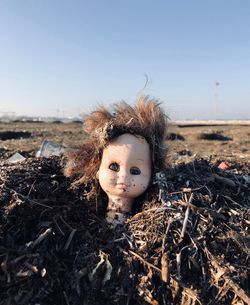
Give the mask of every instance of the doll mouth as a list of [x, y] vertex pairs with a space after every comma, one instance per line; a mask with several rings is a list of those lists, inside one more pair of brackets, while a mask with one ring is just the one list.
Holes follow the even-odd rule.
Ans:
[[118, 188], [122, 188], [122, 189], [130, 187], [129, 186], [129, 185], [125, 183], [118, 183], [116, 184]]

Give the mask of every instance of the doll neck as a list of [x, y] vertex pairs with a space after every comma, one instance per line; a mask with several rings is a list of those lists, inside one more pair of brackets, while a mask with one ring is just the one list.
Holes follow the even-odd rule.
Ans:
[[109, 200], [108, 204], [106, 217], [106, 221], [114, 226], [125, 223], [126, 220], [132, 208], [132, 204], [134, 200], [134, 199], [129, 198], [117, 197], [110, 197]]
[[132, 208], [132, 203], [133, 205], [134, 199], [132, 198], [121, 197], [111, 196], [113, 197], [109, 197], [108, 205], [107, 209], [115, 212], [124, 213], [130, 213]]

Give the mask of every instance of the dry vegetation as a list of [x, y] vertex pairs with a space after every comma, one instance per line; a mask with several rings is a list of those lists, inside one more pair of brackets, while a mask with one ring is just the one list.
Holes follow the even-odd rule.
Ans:
[[[169, 126], [169, 167], [164, 170], [159, 178], [154, 177], [154, 182], [144, 197], [138, 200], [135, 213], [128, 221], [126, 225], [113, 228], [104, 221], [104, 207], [102, 202], [88, 202], [82, 197], [83, 189], [71, 189], [69, 180], [62, 175], [63, 157], [36, 158], [35, 154], [44, 139], [49, 139], [67, 145], [81, 141], [84, 136], [80, 124], [14, 123], [2, 124], [0, 126], [0, 136], [6, 135], [6, 131], [24, 132], [27, 138], [19, 139], [0, 140], [0, 201], [1, 205], [0, 230], [0, 304], [36, 304], [95, 305], [116, 304], [137, 305], [179, 304], [183, 305], [214, 304], [250, 304], [250, 183], [249, 175], [250, 126], [217, 126], [187, 127]], [[5, 160], [17, 151], [26, 157], [25, 161], [15, 164], [10, 164]], [[217, 167], [222, 161], [226, 161], [227, 167], [224, 171]]]

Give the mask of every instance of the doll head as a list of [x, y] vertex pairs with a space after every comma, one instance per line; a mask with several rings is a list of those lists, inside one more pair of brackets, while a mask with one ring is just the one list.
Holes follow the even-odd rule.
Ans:
[[106, 219], [110, 222], [121, 222], [131, 210], [134, 200], [146, 191], [151, 181], [152, 175], [164, 167], [166, 156], [166, 148], [164, 144], [165, 140], [167, 119], [158, 102], [147, 97], [139, 97], [137, 104], [133, 107], [124, 102], [115, 105], [112, 112], [103, 107], [98, 109], [87, 116], [84, 122], [84, 131], [87, 133], [82, 145], [67, 153], [68, 157], [68, 162], [65, 169], [65, 174], [76, 179], [75, 183], [86, 184], [90, 190], [87, 194], [88, 198], [97, 197], [99, 193], [97, 188], [101, 188], [106, 194], [108, 198], [108, 210]]
[[98, 173], [98, 177], [101, 188], [108, 195], [108, 210], [106, 219], [110, 222], [116, 221], [119, 222], [120, 220], [115, 218], [121, 217], [131, 212], [132, 206], [135, 199], [145, 192], [150, 182], [152, 169], [151, 154], [149, 146], [145, 138], [126, 133], [120, 136], [119, 136], [110, 142], [103, 152], [102, 159]]

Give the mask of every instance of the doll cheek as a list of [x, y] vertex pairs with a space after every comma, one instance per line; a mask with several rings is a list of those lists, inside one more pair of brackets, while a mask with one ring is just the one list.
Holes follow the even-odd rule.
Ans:
[[144, 183], [141, 183], [139, 186], [139, 187], [143, 192], [146, 191], [147, 187], [148, 189], [148, 184]]
[[114, 178], [114, 175], [110, 176], [108, 179], [109, 183], [110, 183], [114, 184], [116, 181], [117, 180], [115, 176]]
[[103, 179], [107, 181], [111, 182], [116, 180], [116, 176], [115, 172], [113, 172], [109, 170], [110, 171], [106, 171], [104, 176]]

